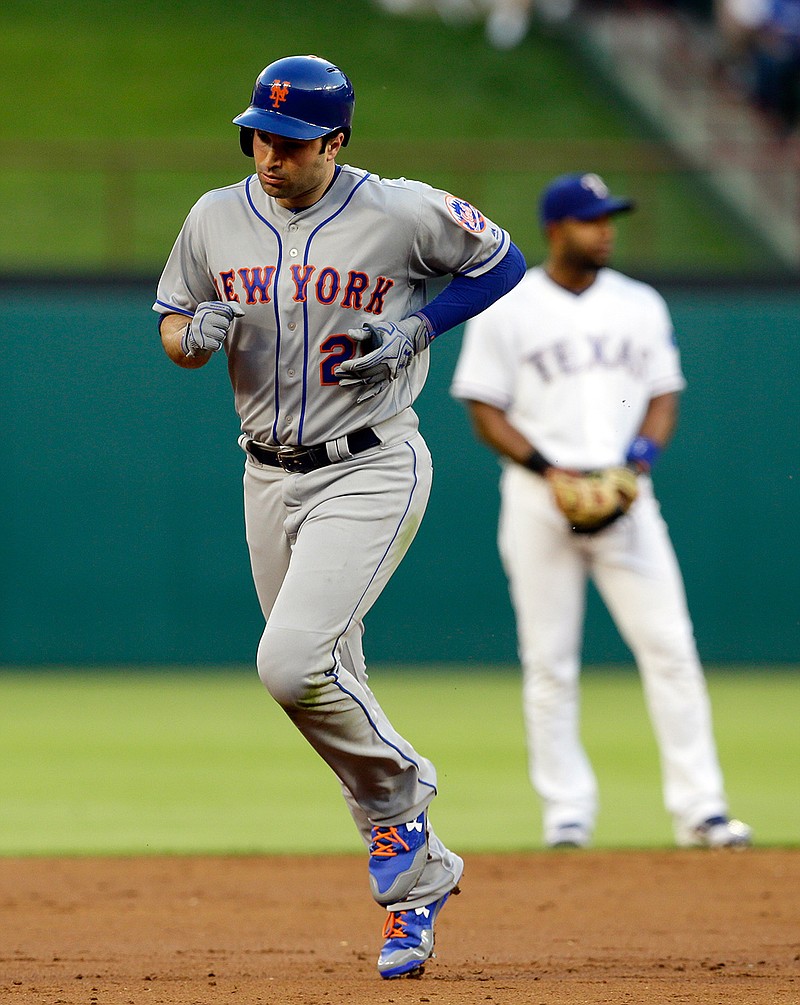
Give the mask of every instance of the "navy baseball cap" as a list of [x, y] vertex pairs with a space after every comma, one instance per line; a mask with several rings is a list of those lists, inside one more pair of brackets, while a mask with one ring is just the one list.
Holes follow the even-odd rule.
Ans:
[[607, 186], [596, 173], [562, 175], [549, 184], [542, 194], [540, 202], [540, 219], [543, 226], [568, 218], [589, 221], [604, 215], [628, 211], [635, 207], [632, 199], [612, 197]]

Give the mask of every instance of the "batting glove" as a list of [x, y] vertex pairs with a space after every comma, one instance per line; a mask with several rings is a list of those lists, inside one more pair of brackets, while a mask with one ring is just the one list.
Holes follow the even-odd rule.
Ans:
[[364, 356], [345, 361], [339, 365], [337, 372], [341, 386], [366, 385], [367, 389], [356, 399], [359, 404], [381, 393], [408, 366], [415, 355], [427, 348], [430, 342], [430, 332], [424, 319], [416, 314], [398, 322], [385, 322], [377, 324], [365, 323], [362, 328], [349, 330], [348, 335], [357, 342], [363, 343], [368, 351]]
[[185, 356], [193, 358], [201, 351], [217, 352], [223, 345], [235, 318], [243, 317], [245, 313], [237, 303], [231, 302], [212, 301], [199, 304], [191, 321], [187, 326], [181, 338], [181, 348]]

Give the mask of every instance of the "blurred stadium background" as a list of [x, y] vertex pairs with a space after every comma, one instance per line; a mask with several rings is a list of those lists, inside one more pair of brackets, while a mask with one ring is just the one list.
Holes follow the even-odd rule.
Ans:
[[[0, 666], [19, 705], [4, 703], [6, 750], [0, 792], [18, 790], [22, 737], [49, 735], [46, 723], [20, 728], [22, 678], [41, 696], [68, 668], [133, 672], [137, 668], [211, 668], [251, 666], [260, 624], [243, 537], [237, 428], [223, 366], [188, 375], [163, 359], [151, 306], [159, 271], [190, 205], [208, 188], [233, 182], [248, 172], [230, 119], [246, 104], [256, 73], [278, 55], [313, 51], [339, 62], [353, 78], [357, 95], [355, 130], [346, 160], [388, 176], [414, 176], [467, 197], [511, 233], [532, 264], [544, 251], [534, 216], [538, 189], [563, 171], [594, 170], [640, 205], [621, 225], [616, 266], [659, 287], [672, 309], [689, 385], [677, 438], [656, 472], [658, 489], [683, 567], [701, 653], [714, 672], [740, 681], [741, 702], [776, 719], [760, 723], [758, 734], [784, 728], [774, 699], [797, 711], [798, 639], [798, 397], [800, 278], [799, 153], [793, 126], [752, 100], [747, 68], [711, 4], [539, 3], [519, 44], [499, 46], [486, 39], [487, 9], [450, 4], [319, 0], [259, 9], [248, 3], [7, 0], [0, 9], [0, 260], [5, 348], [0, 375], [5, 430], [0, 451], [5, 490], [0, 495]], [[419, 413], [437, 465], [434, 497], [418, 540], [368, 622], [367, 648], [374, 664], [437, 666], [454, 691], [454, 725], [470, 675], [506, 688], [516, 659], [512, 616], [494, 545], [497, 467], [488, 452], [474, 443], [462, 410], [447, 394], [460, 333], [441, 339]], [[780, 774], [771, 789], [751, 772], [740, 796], [770, 820], [766, 835], [783, 843], [798, 838], [797, 781]], [[627, 666], [630, 658], [592, 593], [585, 656], [590, 668]], [[751, 766], [758, 748], [732, 742], [743, 737], [744, 707], [720, 741], [737, 767]], [[24, 758], [29, 765], [62, 764], [72, 744], [63, 741]], [[20, 812], [35, 833], [43, 794], [32, 780]], [[525, 791], [525, 829], [531, 814], [518, 733], [512, 766]], [[796, 730], [790, 729], [775, 755], [797, 765]], [[0, 852], [26, 847], [22, 824], [0, 844]], [[663, 822], [641, 832], [641, 841], [666, 840]], [[216, 512], [198, 531], [196, 516], [211, 498]], [[752, 680], [764, 680], [764, 703], [753, 700]], [[159, 847], [181, 847], [176, 830]], [[61, 698], [42, 702], [57, 717]]]

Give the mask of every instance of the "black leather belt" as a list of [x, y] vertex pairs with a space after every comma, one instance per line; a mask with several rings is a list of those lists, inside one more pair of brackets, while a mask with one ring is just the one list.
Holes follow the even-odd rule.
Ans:
[[[268, 447], [251, 441], [246, 444], [246, 450], [260, 463], [281, 468], [290, 473], [305, 473], [337, 462], [330, 458], [325, 444], [305, 447]], [[380, 445], [381, 441], [372, 429], [364, 428], [347, 435], [345, 439], [349, 453], [355, 455]]]

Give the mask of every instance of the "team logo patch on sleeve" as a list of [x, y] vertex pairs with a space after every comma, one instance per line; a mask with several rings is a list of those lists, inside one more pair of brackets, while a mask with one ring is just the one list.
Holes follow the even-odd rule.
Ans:
[[447, 195], [445, 201], [449, 211], [458, 224], [468, 231], [474, 233], [481, 233], [486, 228], [486, 221], [482, 214], [474, 207], [464, 200]]

